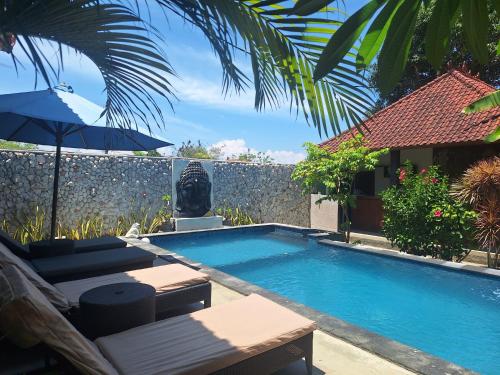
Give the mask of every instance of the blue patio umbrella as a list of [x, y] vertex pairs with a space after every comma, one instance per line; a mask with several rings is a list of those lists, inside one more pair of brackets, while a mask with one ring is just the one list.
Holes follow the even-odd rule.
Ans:
[[71, 87], [64, 90], [57, 88], [46, 90], [0, 95], [0, 139], [45, 145], [56, 146], [56, 155], [54, 177], [51, 224], [51, 241], [55, 236], [59, 172], [61, 153], [61, 147], [103, 150], [146, 151], [172, 145], [172, 143], [157, 139], [131, 129], [123, 129], [107, 127], [105, 120], [102, 116], [103, 108], [72, 92]]

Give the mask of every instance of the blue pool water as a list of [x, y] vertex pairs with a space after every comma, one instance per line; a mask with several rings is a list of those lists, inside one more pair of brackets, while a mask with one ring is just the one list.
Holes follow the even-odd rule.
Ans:
[[299, 236], [270, 231], [260, 231], [256, 233], [241, 232], [204, 235], [172, 236], [167, 238], [153, 237], [152, 243], [267, 289], [303, 304], [374, 332], [484, 374], [500, 374], [500, 280], [464, 272], [458, 272], [407, 261], [322, 245], [306, 240]]

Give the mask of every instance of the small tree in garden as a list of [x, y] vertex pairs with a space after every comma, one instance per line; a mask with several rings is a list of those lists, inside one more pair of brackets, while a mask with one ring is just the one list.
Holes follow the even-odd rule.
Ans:
[[447, 177], [442, 175], [435, 165], [427, 169], [423, 169], [418, 173], [414, 172], [412, 165], [408, 162], [399, 171], [399, 186], [393, 186], [381, 193], [382, 197], [384, 213], [383, 232], [393, 245], [398, 246], [401, 251], [413, 254], [449, 260], [461, 261], [468, 253], [466, 247], [468, 240], [471, 236], [475, 215], [473, 211], [468, 210], [466, 206], [452, 197], [449, 192], [449, 186]]
[[454, 194], [458, 199], [465, 203], [470, 204], [477, 214], [477, 218], [475, 224], [475, 237], [478, 241], [480, 246], [487, 251], [488, 266], [494, 268], [499, 267], [500, 239], [500, 157], [495, 157], [487, 160], [480, 161], [467, 170], [458, 182], [453, 186]]
[[377, 151], [372, 151], [365, 145], [365, 141], [361, 135], [357, 135], [351, 139], [340, 144], [336, 152], [330, 152], [312, 143], [306, 143], [305, 146], [307, 152], [307, 156], [305, 160], [298, 163], [292, 175], [292, 179], [301, 181], [304, 193], [310, 193], [319, 186], [324, 185], [326, 188], [326, 194], [315, 203], [318, 204], [326, 200], [337, 201], [342, 209], [346, 236], [345, 241], [350, 242], [350, 232], [351, 220], [349, 211], [351, 207], [355, 207], [355, 197], [353, 194], [353, 185], [356, 174], [361, 171], [369, 171], [374, 170], [378, 161], [380, 156], [388, 152], [388, 148]]

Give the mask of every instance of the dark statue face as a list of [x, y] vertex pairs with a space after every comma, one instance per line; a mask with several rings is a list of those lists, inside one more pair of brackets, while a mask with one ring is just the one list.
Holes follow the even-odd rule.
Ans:
[[211, 190], [211, 184], [209, 180], [208, 174], [203, 168], [200, 162], [191, 161], [182, 172], [179, 180], [176, 184], [177, 199], [176, 204], [176, 211], [178, 211], [179, 217], [200, 217], [205, 215], [211, 208], [210, 194]]

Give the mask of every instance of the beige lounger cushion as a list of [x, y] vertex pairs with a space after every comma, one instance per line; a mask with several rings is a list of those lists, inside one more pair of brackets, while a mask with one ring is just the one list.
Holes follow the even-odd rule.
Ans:
[[61, 354], [68, 360], [80, 371], [86, 374], [101, 375], [118, 374], [115, 370], [96, 348], [94, 344], [81, 335], [44, 296], [17, 268], [10, 265], [5, 265], [0, 270], [0, 331], [20, 347], [27, 347], [42, 342]]
[[66, 282], [59, 283], [54, 285], [68, 299], [71, 306], [79, 306], [79, 297], [85, 292], [96, 287], [113, 283], [132, 282], [138, 282], [148, 284], [154, 287], [158, 293], [166, 292], [177, 289], [203, 283], [209, 281], [209, 276], [203, 273], [194, 270], [186, 266], [179, 264], [171, 264], [161, 266], [119, 273]]
[[253, 294], [247, 297], [222, 305], [139, 327], [120, 333], [100, 338], [95, 341], [103, 354], [122, 375], [148, 374], [207, 374], [229, 366], [302, 337], [315, 330], [315, 323], [279, 305], [258, 295]]
[[61, 311], [67, 311], [70, 307], [69, 303], [65, 296], [61, 292], [41, 278], [40, 276], [21, 259], [13, 254], [10, 250], [1, 243], [0, 244], [0, 267], [4, 265], [11, 265], [17, 268], [31, 283], [37, 287], [54, 306]]

